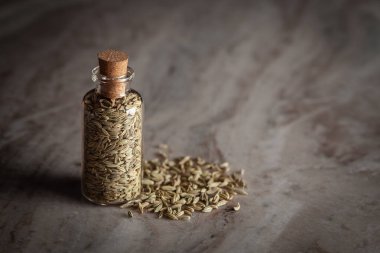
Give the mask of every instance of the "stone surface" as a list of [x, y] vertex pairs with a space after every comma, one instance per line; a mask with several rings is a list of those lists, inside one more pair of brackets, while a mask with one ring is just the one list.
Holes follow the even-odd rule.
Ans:
[[[0, 19], [0, 82], [0, 252], [264, 252], [343, 253], [380, 252], [380, 25], [380, 3], [376, 1], [199, 1], [111, 1], [40, 1], [11, 1], [1, 4]], [[128, 51], [136, 75], [134, 87], [142, 93], [146, 107], [144, 132], [146, 158], [151, 158], [156, 144], [169, 143], [175, 155], [199, 155], [212, 160], [228, 160], [233, 167], [246, 169], [249, 196], [237, 198], [242, 207], [239, 213], [231, 213], [221, 209], [209, 214], [197, 214], [189, 223], [160, 220], [150, 215], [135, 215], [133, 219], [126, 219], [126, 212], [116, 207], [99, 207], [86, 202], [80, 195], [81, 122], [81, 98], [93, 85], [90, 79], [90, 71], [96, 64], [96, 53], [110, 47]]]

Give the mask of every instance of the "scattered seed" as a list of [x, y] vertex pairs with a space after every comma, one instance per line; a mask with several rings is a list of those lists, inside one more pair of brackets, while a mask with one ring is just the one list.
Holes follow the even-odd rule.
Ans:
[[162, 208], [162, 204], [159, 204], [154, 210], [155, 213], [159, 212]]
[[235, 188], [234, 191], [239, 194], [244, 195], [248, 195], [248, 193], [244, 190], [239, 188]]
[[191, 218], [191, 216], [185, 215], [181, 215], [183, 216], [179, 217], [179, 219], [184, 220], [185, 220], [189, 221]]
[[211, 212], [213, 208], [209, 206], [205, 206], [207, 207], [203, 208], [202, 212], [208, 213], [206, 212]]
[[192, 213], [195, 211], [194, 208], [193, 208], [189, 206], [185, 206], [183, 209], [188, 211]]
[[182, 204], [176, 204], [170, 207], [173, 209], [177, 209], [182, 207]]
[[178, 220], [178, 217], [175, 215], [171, 213], [167, 212], [164, 214], [170, 219], [174, 220]]
[[240, 203], [237, 204], [237, 205], [233, 207], [234, 211], [236, 211], [240, 210]]
[[228, 203], [227, 202], [226, 200], [223, 200], [219, 201], [216, 205], [219, 207], [224, 205]]

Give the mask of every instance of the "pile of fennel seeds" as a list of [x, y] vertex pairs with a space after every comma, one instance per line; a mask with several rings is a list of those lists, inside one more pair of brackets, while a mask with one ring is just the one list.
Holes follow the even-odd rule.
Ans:
[[[221, 164], [208, 162], [201, 158], [187, 156], [170, 160], [168, 156], [168, 147], [165, 145], [159, 145], [158, 158], [153, 160], [145, 161], [143, 168], [142, 193], [138, 198], [130, 201], [120, 206], [122, 208], [136, 208], [140, 213], [149, 212], [156, 213], [159, 218], [165, 217], [174, 220], [190, 220], [195, 211], [206, 213], [225, 205], [237, 194], [244, 195], [248, 195], [245, 190], [246, 185], [242, 178], [243, 171], [235, 172], [230, 173], [230, 168], [228, 163]], [[239, 203], [232, 209], [237, 211], [241, 208]], [[127, 217], [132, 217], [133, 213], [129, 209]]]

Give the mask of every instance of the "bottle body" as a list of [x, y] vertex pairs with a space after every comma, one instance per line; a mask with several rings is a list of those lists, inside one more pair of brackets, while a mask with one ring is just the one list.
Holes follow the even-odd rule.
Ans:
[[142, 132], [143, 110], [143, 102], [140, 94], [131, 88], [125, 92], [125, 96], [114, 99], [110, 99], [102, 96], [95, 88], [86, 94], [83, 99], [83, 144], [82, 167], [82, 194], [89, 200], [95, 203], [103, 205], [123, 203], [138, 196], [141, 192], [142, 170], [143, 159], [142, 156]]

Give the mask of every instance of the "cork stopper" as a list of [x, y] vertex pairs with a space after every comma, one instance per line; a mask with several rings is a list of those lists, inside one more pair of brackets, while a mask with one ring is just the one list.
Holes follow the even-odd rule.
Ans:
[[[112, 78], [119, 77], [127, 75], [128, 59], [128, 54], [124, 52], [115, 50], [106, 50], [98, 53], [99, 69], [100, 74]], [[100, 85], [99, 93], [107, 98], [114, 99], [122, 97], [125, 95], [125, 83], [121, 82], [114, 80], [116, 81], [109, 81]]]
[[128, 60], [128, 54], [124, 52], [120, 51], [112, 50], [106, 50], [99, 53], [98, 54], [99, 66], [100, 74], [110, 77], [117, 77], [122, 76], [127, 74]]

